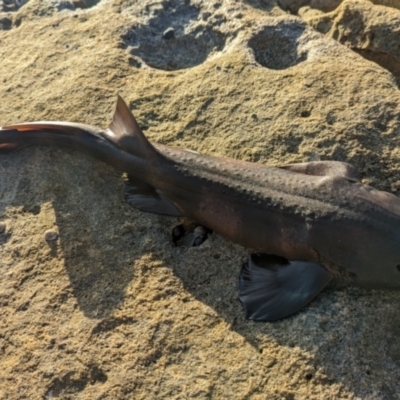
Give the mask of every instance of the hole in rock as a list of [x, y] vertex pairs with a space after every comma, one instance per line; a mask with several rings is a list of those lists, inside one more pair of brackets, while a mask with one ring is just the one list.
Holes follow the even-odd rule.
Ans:
[[268, 26], [257, 33], [249, 40], [248, 45], [253, 50], [256, 61], [261, 65], [267, 68], [280, 70], [288, 68], [307, 60], [307, 52], [299, 49], [298, 41], [306, 27], [293, 23], [282, 22], [275, 26]]
[[[130, 49], [132, 55], [149, 66], [158, 69], [171, 71], [193, 67], [202, 63], [213, 53], [221, 51], [224, 47], [226, 38], [223, 34], [213, 29], [214, 27], [201, 23], [200, 9], [180, 1], [165, 2], [163, 8], [155, 13], [146, 25], [135, 25], [122, 36], [123, 44]], [[140, 66], [140, 61], [130, 65]]]
[[12, 22], [10, 18], [4, 17], [5, 18], [0, 18], [0, 30], [8, 30], [12, 28]]
[[0, 2], [0, 11], [9, 12], [14, 12], [16, 11], [26, 3], [29, 1], [27, 0], [3, 0], [1, 1]]

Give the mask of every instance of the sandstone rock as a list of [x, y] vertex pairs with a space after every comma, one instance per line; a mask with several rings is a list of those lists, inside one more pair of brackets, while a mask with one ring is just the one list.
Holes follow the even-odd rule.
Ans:
[[[301, 8], [310, 8], [315, 10], [319, 10], [325, 12], [330, 12], [336, 9], [344, 0], [279, 0], [279, 3], [282, 8], [294, 14], [300, 13]], [[365, 2], [400, 9], [400, 0], [362, 0], [365, 4]]]
[[398, 84], [400, 83], [400, 11], [381, 6], [374, 6], [371, 2], [348, 0], [343, 2], [339, 8], [331, 13], [323, 15], [307, 17], [303, 16], [311, 25], [321, 32], [337, 40], [341, 43], [349, 47], [367, 59], [375, 62], [388, 70], [396, 77]]
[[[123, 399], [175, 398], [330, 399], [394, 399], [400, 391], [399, 364], [400, 294], [331, 286], [299, 314], [274, 324], [258, 324], [245, 320], [237, 296], [237, 276], [248, 251], [214, 234], [200, 247], [185, 249], [173, 246], [170, 233], [182, 220], [141, 213], [128, 207], [123, 198], [123, 178], [114, 169], [73, 150], [32, 147], [0, 157], [0, 222], [7, 227], [0, 236], [0, 304], [3, 312], [0, 321], [0, 399], [42, 398]], [[386, 190], [397, 190], [400, 171], [399, 131], [400, 93], [392, 73], [351, 50], [365, 49], [369, 32], [374, 28], [375, 36], [369, 49], [383, 49], [384, 25], [394, 35], [395, 9], [346, 1], [336, 11], [306, 22], [320, 29], [321, 20], [330, 25], [323, 36], [298, 17], [289, 15], [273, 1], [177, 1], [171, 0], [141, 1], [103, 0], [90, 7], [67, 6], [48, 0], [31, 0], [11, 14], [11, 29], [0, 31], [0, 125], [18, 121], [51, 119], [83, 122], [106, 127], [110, 121], [117, 92], [125, 97], [149, 139], [170, 145], [188, 147], [198, 151], [275, 165], [283, 163], [323, 159], [347, 160], [358, 168], [364, 181]], [[58, 232], [58, 240], [51, 246], [42, 237], [48, 229]], [[350, 14], [359, 30], [358, 35], [341, 16]], [[162, 37], [167, 28], [174, 28], [174, 37], [166, 40]], [[391, 57], [395, 58], [394, 39], [387, 44]]]

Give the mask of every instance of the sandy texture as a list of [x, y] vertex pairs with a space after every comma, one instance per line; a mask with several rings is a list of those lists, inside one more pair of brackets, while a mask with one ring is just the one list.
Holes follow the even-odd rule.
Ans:
[[[171, 245], [171, 230], [180, 220], [150, 215], [131, 209], [123, 200], [123, 178], [112, 168], [72, 150], [32, 147], [0, 158], [0, 301], [0, 399], [8, 399], [310, 399], [400, 399], [400, 294], [330, 286], [307, 308], [293, 317], [274, 323], [255, 323], [244, 319], [237, 295], [237, 276], [248, 251], [215, 235], [198, 248], [182, 249]], [[201, 152], [270, 164], [325, 159], [344, 160], [356, 165], [364, 181], [395, 193], [400, 187], [400, 94], [395, 76], [384, 67], [362, 57], [364, 51], [385, 53], [397, 62], [400, 50], [379, 38], [380, 32], [398, 33], [399, 10], [364, 2], [347, 1], [327, 15], [317, 9], [303, 20], [268, 0], [233, 1], [123, 0], [80, 1], [32, 0], [20, 7], [4, 3], [0, 25], [0, 125], [25, 120], [58, 119], [107, 126], [111, 118], [117, 92], [123, 94], [149, 138], [165, 144], [190, 147]]]

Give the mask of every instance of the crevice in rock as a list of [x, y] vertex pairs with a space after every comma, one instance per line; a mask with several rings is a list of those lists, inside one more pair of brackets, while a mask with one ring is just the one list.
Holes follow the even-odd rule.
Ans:
[[299, 13], [300, 8], [305, 7], [309, 7], [313, 9], [318, 10], [325, 12], [329, 12], [332, 11], [338, 7], [343, 0], [278, 0], [278, 4], [283, 10], [295, 15]]
[[74, 7], [77, 8], [85, 9], [90, 8], [98, 4], [101, 0], [73, 0], [73, 2], [72, 2]]
[[243, 1], [251, 6], [251, 7], [256, 8], [263, 11], [269, 12], [273, 10], [276, 5], [280, 6], [279, 1], [275, 0], [245, 0]]
[[374, 62], [383, 68], [387, 70], [392, 73], [396, 80], [398, 86], [400, 87], [400, 62], [396, 58], [389, 54], [364, 49], [360, 49], [354, 48], [353, 51], [354, 51], [366, 59]]
[[46, 398], [57, 397], [62, 397], [67, 396], [76, 395], [84, 390], [88, 384], [93, 385], [97, 383], [104, 384], [108, 379], [106, 373], [100, 368], [96, 365], [89, 365], [86, 371], [80, 373], [76, 372], [69, 372], [61, 378], [55, 378], [50, 385], [47, 391]]

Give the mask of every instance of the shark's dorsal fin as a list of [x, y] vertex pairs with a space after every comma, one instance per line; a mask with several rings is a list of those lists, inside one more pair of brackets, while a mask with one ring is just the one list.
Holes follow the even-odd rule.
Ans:
[[302, 163], [281, 165], [279, 168], [302, 174], [317, 176], [339, 176], [350, 179], [355, 180], [359, 180], [359, 176], [357, 171], [355, 167], [350, 164], [344, 162], [336, 161], [312, 161]]
[[118, 147], [123, 150], [132, 154], [142, 157], [149, 154], [149, 152], [156, 152], [156, 150], [143, 133], [129, 108], [121, 96], [118, 95], [117, 103], [112, 122], [109, 126], [108, 130], [104, 133], [104, 136]]

